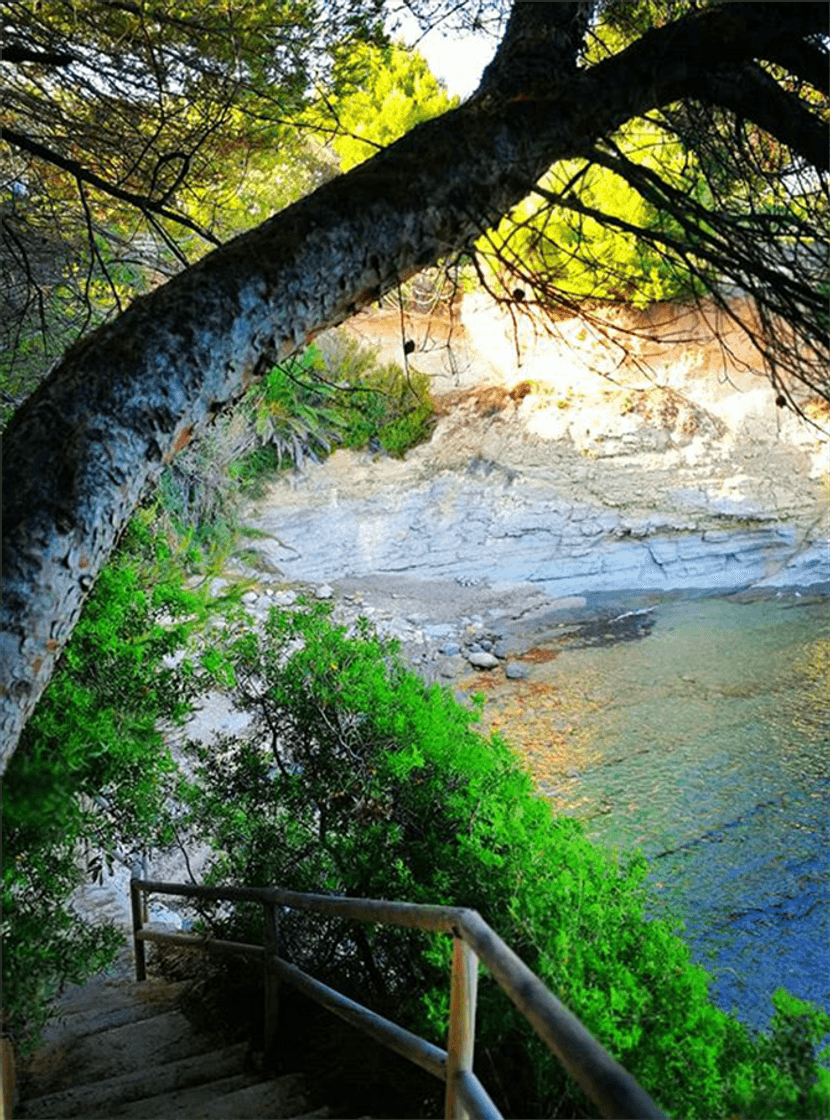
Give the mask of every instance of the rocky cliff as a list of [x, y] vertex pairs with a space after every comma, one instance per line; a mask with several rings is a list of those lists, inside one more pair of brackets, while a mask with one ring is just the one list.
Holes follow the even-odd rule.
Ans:
[[402, 330], [398, 313], [364, 313], [348, 328], [386, 359], [402, 360], [404, 339], [415, 344], [409, 363], [429, 373], [442, 414], [430, 442], [397, 461], [361, 453], [337, 451], [327, 462], [276, 482], [249, 513], [249, 523], [268, 535], [258, 543], [268, 562], [290, 579], [317, 581], [374, 574], [501, 584], [534, 583], [551, 596], [607, 591], [698, 589], [722, 591], [754, 586], [808, 586], [830, 582], [830, 507], [828, 491], [830, 413], [823, 401], [801, 400], [808, 420], [780, 407], [747, 336], [731, 319], [710, 308], [690, 309], [659, 305], [644, 312], [618, 312], [599, 329], [573, 319], [551, 325], [531, 316], [515, 320], [477, 293], [454, 316], [407, 317]]

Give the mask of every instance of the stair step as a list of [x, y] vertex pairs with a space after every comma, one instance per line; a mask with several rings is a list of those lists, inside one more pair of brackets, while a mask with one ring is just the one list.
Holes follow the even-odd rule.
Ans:
[[89, 1035], [65, 1036], [51, 1046], [35, 1053], [27, 1071], [29, 1081], [38, 1096], [78, 1085], [80, 1076], [86, 1084], [117, 1076], [130, 1068], [150, 1069], [201, 1053], [216, 1043], [194, 1035], [190, 1022], [180, 1011], [172, 1010], [146, 1019]]
[[171, 1120], [181, 1117], [187, 1120], [192, 1116], [197, 1114], [199, 1109], [212, 1101], [217, 1097], [251, 1086], [261, 1080], [261, 1075], [253, 1073], [240, 1073], [229, 1077], [215, 1080], [175, 1091], [146, 1097], [119, 1105], [113, 1105], [110, 1114], [113, 1118], [132, 1118], [132, 1120], [154, 1120], [159, 1117]]
[[102, 1031], [147, 1019], [160, 1013], [174, 1009], [182, 992], [188, 988], [187, 980], [175, 984], [162, 982], [135, 984], [128, 984], [125, 990], [104, 988], [98, 995], [92, 990], [84, 1000], [66, 1004], [62, 999], [55, 1017], [42, 1032], [43, 1046], [47, 1048], [57, 1043], [63, 1043], [67, 1037], [96, 1034]]
[[[116, 1115], [116, 1109], [122, 1104], [169, 1093], [241, 1074], [248, 1044], [241, 1042], [233, 1046], [197, 1054], [161, 1065], [153, 1061], [132, 1071], [90, 1083], [86, 1069], [82, 1066], [75, 1066], [75, 1077], [84, 1076], [86, 1083], [25, 1099], [18, 1110], [18, 1117], [34, 1120], [61, 1120], [72, 1117], [82, 1117], [87, 1120], [99, 1117], [108, 1118]], [[128, 1060], [123, 1065], [128, 1066], [134, 1064]]]
[[144, 1003], [165, 1002], [168, 993], [177, 993], [187, 986], [187, 980], [175, 983], [159, 979], [151, 979], [141, 982], [115, 978], [98, 977], [90, 980], [84, 985], [68, 985], [56, 1000], [60, 1013], [65, 1016], [91, 1010], [110, 1009], [128, 1006], [139, 1001]]
[[261, 1082], [214, 1099], [195, 1110], [181, 1116], [181, 1120], [256, 1120], [263, 1117], [272, 1120], [297, 1117], [307, 1112], [308, 1102], [304, 1079], [301, 1074], [288, 1074], [273, 1080]]
[[191, 980], [177, 983], [154, 979], [138, 983], [128, 979], [130, 964], [121, 964], [84, 985], [68, 987], [56, 1001], [55, 1015], [43, 1032], [43, 1045], [28, 1060], [21, 1071], [22, 1100], [14, 1114], [21, 1120], [254, 1120], [324, 1120], [332, 1115], [328, 1106], [311, 1110], [303, 1074], [296, 1073], [273, 1078], [246, 1070], [247, 1042], [224, 1046], [217, 1034], [198, 1034], [179, 1008], [182, 994], [192, 987]]
[[307, 1115], [307, 1100], [304, 1077], [298, 1073], [289, 1073], [270, 1081], [254, 1080], [245, 1085], [225, 1091], [220, 1083], [208, 1082], [184, 1093], [163, 1093], [126, 1104], [122, 1108], [98, 1113], [94, 1117], [89, 1113], [78, 1114], [77, 1120], [158, 1120], [162, 1117], [166, 1120], [289, 1120], [301, 1113]]

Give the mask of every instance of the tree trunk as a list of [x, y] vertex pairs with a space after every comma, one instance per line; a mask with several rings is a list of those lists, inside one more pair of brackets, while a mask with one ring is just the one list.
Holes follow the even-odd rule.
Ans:
[[705, 10], [647, 34], [625, 52], [589, 69], [578, 69], [575, 58], [589, 19], [590, 4], [516, 4], [503, 43], [478, 92], [467, 104], [417, 128], [372, 159], [207, 256], [72, 348], [13, 418], [4, 440], [4, 589], [0, 646], [3, 769], [73, 627], [87, 595], [147, 484], [227, 405], [235, 401], [269, 367], [433, 262], [462, 249], [509, 211], [556, 160], [577, 156], [626, 120], [659, 105], [696, 93], [704, 60], [716, 68], [737, 65], [773, 38], [771, 9], [796, 24], [821, 5], [737, 5]]

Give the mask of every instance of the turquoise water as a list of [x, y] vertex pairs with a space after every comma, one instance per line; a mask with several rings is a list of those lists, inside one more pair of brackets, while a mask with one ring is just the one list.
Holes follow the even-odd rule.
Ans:
[[769, 996], [780, 984], [830, 1010], [830, 630], [830, 604], [790, 597], [746, 604], [720, 598], [655, 604], [640, 640], [563, 651], [544, 670], [546, 679], [563, 690], [580, 689], [588, 710], [581, 718], [583, 768], [554, 792], [560, 811], [583, 817], [594, 840], [627, 850], [640, 846], [651, 861], [652, 912], [677, 914], [686, 924], [685, 935], [694, 956], [714, 974], [713, 997], [754, 1025], [766, 1026], [772, 1012]]

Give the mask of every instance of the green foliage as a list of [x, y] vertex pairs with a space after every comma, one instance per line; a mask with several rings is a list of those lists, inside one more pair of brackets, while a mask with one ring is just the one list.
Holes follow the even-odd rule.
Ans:
[[161, 473], [152, 500], [161, 521], [167, 524], [172, 535], [180, 537], [183, 545], [188, 540], [193, 548], [185, 548], [189, 562], [202, 563], [206, 552], [228, 553], [237, 537], [238, 488], [234, 478], [230, 476], [228, 464], [214, 457], [214, 453], [222, 454], [222, 437], [215, 432], [207, 434], [196, 446], [190, 447]]
[[242, 495], [259, 496], [264, 482], [287, 466], [300, 468], [306, 460], [318, 461], [337, 447], [360, 449], [369, 446], [398, 458], [430, 436], [434, 423], [434, 406], [430, 396], [428, 377], [411, 369], [407, 375], [397, 364], [378, 365], [376, 353], [362, 348], [346, 334], [329, 336], [323, 352], [313, 343], [300, 355], [274, 367], [261, 383], [251, 389], [236, 412], [219, 417], [212, 427], [162, 472], [151, 505], [170, 537], [178, 537], [186, 562], [199, 565], [209, 553], [215, 564], [232, 549], [239, 536], [238, 511]]
[[[332, 145], [340, 159], [342, 171], [346, 171], [369, 158], [381, 147], [387, 146], [421, 122], [442, 114], [458, 104], [458, 99], [449, 96], [443, 86], [432, 74], [425, 59], [418, 52], [399, 45], [389, 45], [381, 48], [364, 43], [355, 45], [349, 57], [350, 79], [357, 86], [333, 101], [339, 128], [332, 140]], [[319, 108], [311, 119], [320, 119]]]
[[[156, 10], [151, 20], [139, 6], [118, 11], [87, 2], [19, 9], [14, 28], [21, 37], [74, 59], [70, 65], [8, 65], [3, 68], [5, 124], [37, 137], [59, 159], [57, 164], [17, 152], [12, 144], [0, 147], [0, 171], [6, 184], [0, 262], [8, 297], [0, 327], [0, 427], [40, 381], [50, 366], [75, 340], [127, 305], [134, 297], [202, 256], [209, 247], [257, 224], [337, 174], [337, 158], [310, 135], [305, 111], [322, 86], [343, 97], [365, 70], [349, 60], [356, 44], [387, 42], [374, 0], [336, 6], [256, 1], [217, 7], [213, 0], [192, 0]], [[167, 216], [150, 213], [81, 180], [58, 164], [65, 158], [76, 162], [105, 184], [163, 207]], [[109, 76], [108, 88], [90, 86], [79, 59], [94, 57]], [[9, 207], [9, 188], [21, 188]]]
[[254, 496], [261, 496], [264, 482], [279, 473], [282, 463], [276, 447], [269, 445], [255, 447], [230, 464], [229, 469], [230, 478], [236, 481], [243, 492], [247, 492]]
[[402, 457], [407, 450], [428, 438], [433, 428], [434, 407], [430, 397], [428, 376], [412, 371], [408, 375], [394, 363], [378, 366], [375, 353], [361, 349], [356, 341], [343, 337], [327, 348], [327, 358], [314, 343], [300, 355], [272, 369], [262, 383], [249, 392], [245, 405], [256, 433], [256, 445], [230, 464], [230, 474], [243, 488], [255, 492], [263, 479], [288, 463], [299, 469], [308, 458], [316, 462], [336, 447], [359, 449], [375, 444], [393, 457]]
[[50, 364], [75, 342], [83, 332], [101, 321], [103, 312], [95, 296], [100, 296], [100, 288], [92, 283], [87, 289], [88, 299], [84, 299], [85, 278], [73, 256], [76, 249], [42, 237], [35, 238], [28, 228], [27, 214], [4, 218], [27, 252], [29, 270], [39, 283], [38, 298], [20, 299], [20, 290], [28, 278], [16, 261], [5, 262], [4, 283], [18, 298], [10, 298], [7, 312], [0, 321], [0, 427], [4, 427], [17, 407], [36, 388]]
[[318, 462], [320, 456], [328, 454], [345, 420], [334, 406], [334, 388], [318, 376], [325, 371], [325, 365], [317, 345], [311, 344], [304, 352], [273, 368], [247, 398], [260, 444], [273, 449], [279, 466], [286, 460], [299, 468], [307, 457]]
[[40, 226], [51, 224], [66, 205], [57, 186], [55, 198], [37, 191], [17, 205], [14, 215], [4, 216], [10, 242], [20, 249], [11, 255], [0, 237], [0, 263], [4, 271], [4, 282], [13, 294], [0, 324], [0, 399], [3, 403], [0, 426], [6, 425], [16, 407], [37, 387], [51, 364], [80, 339], [139, 296], [149, 290], [155, 273], [152, 261], [167, 256], [159, 247], [154, 255], [133, 245], [135, 224], [115, 210], [106, 213], [106, 226], [99, 231], [72, 229], [68, 219], [66, 229], [40, 232]]
[[[648, 239], [665, 235], [692, 249], [678, 223], [657, 209], [610, 169], [575, 159], [557, 164], [542, 181], [542, 188], [565, 201], [574, 198], [597, 217], [561, 206], [541, 205], [531, 195], [497, 229], [478, 243], [486, 257], [495, 251], [504, 260], [517, 262], [526, 274], [540, 276], [544, 283], [574, 298], [621, 301], [641, 308], [652, 302], [689, 298], [700, 286], [680, 259]], [[640, 120], [627, 125], [615, 139], [628, 158], [645, 167], [658, 170], [665, 181], [688, 193], [704, 190], [692, 173], [693, 162], [677, 141], [650, 122]], [[599, 221], [599, 215], [606, 215], [611, 221]]]
[[118, 848], [132, 850], [164, 840], [166, 782], [174, 766], [157, 728], [158, 720], [182, 721], [197, 687], [196, 671], [187, 660], [173, 668], [164, 659], [184, 647], [195, 626], [207, 616], [207, 590], [191, 591], [184, 587], [180, 558], [163, 537], [149, 529], [152, 513], [142, 512], [132, 521], [121, 550], [100, 575], [56, 672], [27, 726], [3, 780], [3, 980], [5, 1027], [22, 1044], [31, 1044], [48, 1016], [48, 1000], [64, 982], [80, 982], [110, 961], [123, 938], [107, 923], [89, 927], [73, 912], [70, 896], [85, 878], [100, 876]]
[[[256, 715], [254, 738], [197, 750], [199, 781], [183, 789], [192, 824], [216, 849], [208, 881], [473, 906], [656, 1098], [677, 1115], [823, 1116], [827, 1106], [827, 1076], [815, 1065], [814, 1044], [827, 1029], [826, 1017], [789, 997], [779, 996], [772, 1035], [756, 1037], [708, 999], [709, 978], [666, 922], [644, 920], [646, 862], [639, 856], [623, 861], [588, 843], [578, 822], [556, 818], [500, 737], [483, 738], [475, 731], [476, 714], [405, 669], [391, 644], [381, 641], [363, 621], [350, 633], [331, 624], [328, 606], [317, 604], [270, 617], [264, 636], [244, 632], [229, 648], [241, 705]], [[289, 912], [280, 917], [281, 952], [308, 970], [427, 1036], [442, 1041], [447, 1022], [449, 939], [380, 927], [362, 927]], [[481, 975], [477, 1024], [478, 1072], [506, 1115], [585, 1116], [585, 1099], [490, 978]], [[243, 940], [261, 935], [258, 908], [242, 908], [212, 921], [217, 934]]]
[[737, 1045], [730, 1082], [733, 1109], [742, 1115], [765, 1120], [786, 1116], [819, 1118], [830, 1114], [830, 1047], [826, 1046], [830, 1025], [830, 1016], [779, 987], [771, 998], [775, 1009], [769, 1033], [756, 1037], [753, 1054], [742, 1038], [743, 1047]]
[[[188, 212], [190, 216], [224, 240], [252, 228], [305, 195], [336, 174], [336, 160], [312, 137], [306, 136], [295, 127], [273, 128], [252, 145], [251, 139], [227, 144], [221, 154], [205, 172], [201, 191], [188, 201]], [[242, 116], [240, 126], [246, 126]]]
[[360, 448], [377, 443], [391, 457], [402, 458], [406, 451], [428, 439], [434, 426], [435, 409], [430, 394], [429, 376], [410, 368], [408, 372], [395, 363], [378, 365], [375, 352], [362, 349], [354, 339], [342, 335], [329, 358], [329, 367], [339, 389], [339, 401], [345, 417], [344, 431], [339, 442], [343, 447]]
[[387, 454], [395, 458], [403, 458], [407, 450], [428, 438], [434, 426], [434, 408], [430, 402], [424, 402], [416, 405], [402, 415], [386, 424], [379, 432], [379, 440]]

